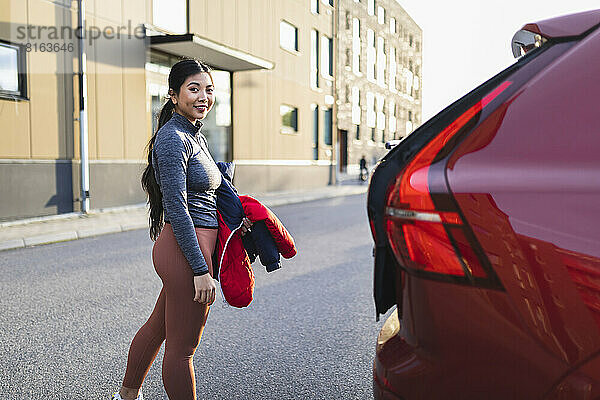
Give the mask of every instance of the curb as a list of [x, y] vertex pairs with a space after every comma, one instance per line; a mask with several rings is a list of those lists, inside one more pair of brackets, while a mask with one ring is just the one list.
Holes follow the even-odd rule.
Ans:
[[16, 239], [12, 240], [4, 241], [0, 242], [0, 251], [4, 250], [8, 250], [12, 249], [25, 247], [24, 240], [22, 239]]
[[364, 192], [348, 192], [350, 193], [345, 193], [341, 195], [339, 194], [315, 195], [307, 195], [299, 198], [293, 199], [271, 200], [273, 201], [262, 202], [269, 207], [275, 207], [284, 205], [295, 204], [313, 201], [320, 200], [328, 199], [332, 198], [349, 196], [362, 194]]
[[77, 233], [73, 231], [69, 231], [65, 232], [60, 232], [41, 235], [29, 237], [25, 237], [23, 240], [26, 247], [49, 243], [74, 240], [77, 239]]
[[4, 241], [0, 241], [0, 251], [53, 243], [76, 240], [84, 238], [99, 236], [101, 235], [148, 228], [147, 223], [129, 223], [131, 224], [116, 225], [100, 228], [88, 228], [75, 231], [68, 231], [51, 233], [40, 235], [25, 237], [21, 239], [13, 239]]
[[[108, 234], [148, 228], [148, 221], [141, 222], [131, 222], [123, 224], [113, 224], [106, 226], [55, 232], [32, 236], [28, 236], [21, 238], [0, 241], [0, 251], [22, 248], [39, 245], [75, 240]], [[363, 190], [350, 189], [342, 193], [309, 194], [288, 199], [273, 199], [262, 202], [269, 207], [273, 207], [285, 205], [294, 204], [318, 200], [362, 194], [366, 192], [366, 186]], [[92, 210], [89, 214], [95, 216], [109, 213], [124, 212], [144, 207], [143, 206], [127, 206], [120, 210]], [[52, 219], [61, 219], [61, 216], [52, 216], [49, 218], [35, 218], [28, 221], [29, 223]], [[2, 224], [6, 227], [12, 225], [24, 225], [27, 223], [19, 222]], [[68, 218], [82, 215], [68, 214], [62, 218]]]

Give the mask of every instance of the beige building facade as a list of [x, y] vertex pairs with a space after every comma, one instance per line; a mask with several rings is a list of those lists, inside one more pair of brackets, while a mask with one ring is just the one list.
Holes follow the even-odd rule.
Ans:
[[[87, 136], [80, 133], [79, 57], [77, 12], [80, 2], [67, 0], [0, 0], [0, 188], [0, 221], [81, 211], [80, 138], [88, 142], [90, 208], [99, 209], [143, 203], [146, 197], [140, 187], [140, 176], [146, 164], [146, 145], [156, 125], [154, 118], [165, 100], [169, 67], [181, 57], [197, 57], [213, 67], [217, 100], [203, 128], [215, 159], [236, 162], [235, 183], [242, 192], [260, 192], [297, 189], [327, 185], [331, 180], [335, 160], [332, 139], [336, 130], [334, 117], [333, 36], [335, 10], [329, 1], [318, 1], [319, 12], [312, 12], [314, 4], [306, 0], [85, 0], [85, 45], [87, 77]], [[318, 54], [327, 57], [325, 72], [315, 62], [311, 49], [315, 31], [317, 41], [323, 45]], [[310, 85], [314, 68], [322, 76], [319, 86]]]
[[[421, 121], [421, 30], [395, 0], [69, 0], [0, 0], [0, 221], [4, 221], [81, 211], [84, 204], [93, 210], [144, 203], [146, 199], [139, 180], [147, 163], [146, 144], [156, 128], [156, 117], [167, 97], [169, 68], [183, 56], [201, 59], [212, 67], [217, 99], [202, 128], [216, 161], [234, 161], [236, 166], [234, 182], [240, 191], [257, 193], [284, 190], [298, 190], [335, 183], [340, 172], [353, 173], [362, 154], [371, 164], [385, 153], [384, 141], [408, 135]], [[79, 36], [83, 36], [87, 93], [82, 97], [79, 86]], [[83, 202], [82, 177], [89, 181], [89, 204]], [[88, 121], [80, 124], [82, 98]], [[85, 17], [82, 28], [77, 18], [82, 5]]]

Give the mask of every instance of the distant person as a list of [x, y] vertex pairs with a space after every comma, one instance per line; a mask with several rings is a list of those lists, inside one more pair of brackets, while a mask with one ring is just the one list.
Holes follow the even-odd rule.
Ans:
[[[158, 128], [148, 143], [148, 164], [142, 176], [142, 185], [149, 198], [151, 223], [150, 236], [154, 243], [152, 257], [155, 269], [164, 284], [152, 313], [135, 336], [130, 347], [125, 375], [120, 391], [113, 395], [113, 400], [142, 400], [141, 385], [162, 344], [166, 340], [162, 371], [164, 387], [169, 398], [175, 400], [196, 400], [195, 379], [192, 359], [201, 337], [211, 305], [215, 300], [216, 285], [213, 279], [213, 265], [211, 257], [215, 249], [218, 231], [216, 191], [222, 181], [222, 175], [209, 152], [206, 139], [200, 131], [203, 120], [214, 104], [214, 83], [208, 67], [199, 61], [189, 59], [177, 62], [171, 69], [168, 80], [170, 98], [160, 111]], [[242, 235], [249, 230], [252, 224], [248, 219], [243, 218]]]
[[359, 165], [360, 171], [359, 177], [361, 181], [365, 181], [368, 176], [367, 162], [364, 154], [361, 158], [359, 161]]

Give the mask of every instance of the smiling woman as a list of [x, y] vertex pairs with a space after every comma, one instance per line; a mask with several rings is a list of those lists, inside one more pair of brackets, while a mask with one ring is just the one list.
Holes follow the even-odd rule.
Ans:
[[[210, 74], [214, 87], [214, 100], [213, 107], [202, 121], [202, 133], [207, 140], [211, 155], [217, 161], [232, 161], [232, 116], [231, 112], [232, 90], [232, 73], [228, 71], [211, 69]], [[151, 136], [155, 133], [158, 127], [158, 118], [165, 101], [169, 96], [168, 78], [171, 66], [178, 62], [180, 58], [156, 51], [151, 51], [149, 59], [145, 65], [146, 79], [147, 101], [151, 106], [151, 111], [147, 115], [147, 125]]]
[[210, 305], [214, 302], [216, 286], [212, 278], [213, 270], [211, 257], [215, 249], [217, 234], [216, 190], [221, 183], [222, 176], [209, 152], [206, 139], [200, 130], [204, 119], [213, 107], [215, 86], [209, 67], [198, 61], [189, 59], [177, 62], [169, 71], [169, 99], [160, 112], [158, 126], [148, 145], [148, 164], [142, 176], [142, 185], [148, 194], [151, 221], [150, 236], [155, 242], [152, 254], [155, 269], [164, 284], [152, 314], [133, 339], [129, 352], [127, 367], [121, 390], [112, 399], [142, 399], [140, 387], [163, 341], [167, 341], [163, 363], [163, 381], [169, 398], [192, 400], [196, 399], [192, 358], [203, 331]]
[[200, 72], [187, 78], [182, 85], [178, 94], [174, 89], [170, 88], [169, 93], [172, 101], [175, 106], [175, 111], [187, 118], [191, 123], [195, 124], [197, 120], [205, 118], [208, 111], [212, 108], [214, 101], [214, 86], [211, 75], [205, 72]]

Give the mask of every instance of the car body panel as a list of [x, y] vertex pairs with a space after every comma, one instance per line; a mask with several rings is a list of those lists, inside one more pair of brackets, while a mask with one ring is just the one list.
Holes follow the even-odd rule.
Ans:
[[[600, 349], [600, 281], [600, 253], [600, 159], [599, 108], [597, 100], [600, 96], [600, 29], [573, 48], [529, 82], [488, 119], [493, 125], [483, 123], [477, 128], [453, 155], [448, 163], [447, 178], [451, 190], [504, 286], [534, 335], [558, 356], [572, 365]], [[572, 95], [565, 101], [567, 92]], [[599, 125], [589, 124], [597, 120]]]
[[380, 382], [387, 381], [389, 390], [406, 399], [473, 399], [541, 398], [551, 385], [560, 378], [568, 365], [551, 354], [532, 337], [526, 334], [525, 324], [503, 292], [489, 289], [479, 289], [426, 280], [408, 275], [407, 280], [407, 289], [411, 294], [412, 313], [417, 330], [415, 334], [416, 342], [408, 343], [404, 325], [400, 333], [378, 347], [374, 365]]
[[[402, 320], [399, 334], [378, 345], [374, 362], [374, 393], [376, 399], [446, 398], [451, 399], [504, 399], [509, 398], [546, 399], [597, 398], [600, 388], [600, 179], [600, 28], [566, 43], [559, 41], [527, 54], [533, 60], [505, 76], [514, 83], [503, 97], [475, 117], [468, 132], [430, 166], [428, 184], [432, 199], [436, 196], [434, 188], [446, 185], [460, 211], [461, 217], [470, 228], [502, 285], [497, 289], [434, 280], [397, 266], [404, 271], [394, 293]], [[380, 210], [382, 199], [422, 141], [431, 140], [431, 131], [443, 128], [473, 103], [466, 96], [425, 124], [385, 157], [373, 175], [374, 186], [369, 189], [368, 211], [377, 248], [385, 250]], [[565, 21], [600, 16], [600, 11], [584, 16], [570, 16], [540, 25], [548, 32], [575, 33]], [[506, 78], [500, 73], [485, 90], [490, 91]]]
[[600, 9], [562, 16], [524, 25], [522, 29], [537, 33], [547, 38], [557, 38], [578, 36], [600, 24]]
[[558, 384], [551, 391], [546, 397], [547, 400], [567, 400], [574, 399], [591, 400], [600, 398], [600, 353], [589, 360], [567, 376]]

